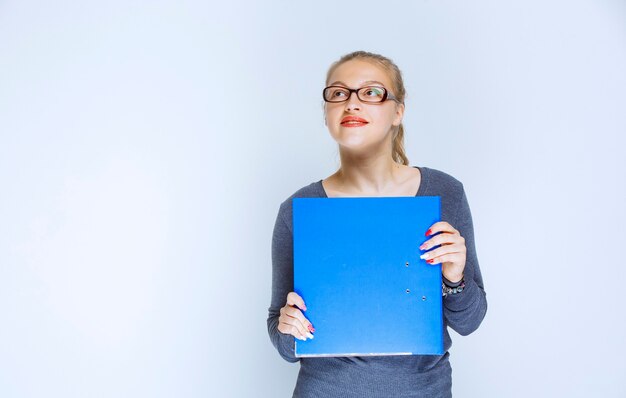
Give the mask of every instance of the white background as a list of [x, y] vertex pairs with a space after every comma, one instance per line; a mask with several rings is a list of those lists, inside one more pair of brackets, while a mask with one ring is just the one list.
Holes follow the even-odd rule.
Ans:
[[474, 220], [477, 249], [489, 306], [483, 325], [469, 337], [454, 334], [451, 355], [454, 397], [626, 397], [626, 318], [624, 310], [626, 194], [626, 2], [615, 0], [564, 1], [266, 2], [148, 1], [4, 1], [0, 1], [0, 397], [288, 397], [294, 386], [299, 365], [283, 362], [271, 344], [265, 327], [271, 287], [271, 233], [280, 202], [301, 187], [332, 174], [339, 165], [336, 146], [323, 125], [321, 91], [328, 66], [345, 53], [361, 49], [380, 53], [393, 59], [403, 71], [408, 94], [405, 118], [407, 154], [412, 164], [444, 170], [464, 183]]

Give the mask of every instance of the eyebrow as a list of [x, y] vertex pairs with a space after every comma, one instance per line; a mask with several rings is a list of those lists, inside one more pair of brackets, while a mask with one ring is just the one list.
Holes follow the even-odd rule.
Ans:
[[[373, 80], [369, 80], [362, 83], [363, 84], [368, 85], [366, 84], [374, 83], [381, 84], [379, 85], [384, 86], [384, 84], [378, 81]], [[336, 81], [332, 83], [331, 82], [330, 86], [337, 85], [335, 84], [340, 84], [347, 87], [348, 85], [345, 83], [341, 81]]]

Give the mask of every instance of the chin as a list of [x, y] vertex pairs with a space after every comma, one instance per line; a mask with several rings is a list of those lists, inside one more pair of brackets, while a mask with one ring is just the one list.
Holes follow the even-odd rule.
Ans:
[[362, 134], [347, 133], [349, 134], [341, 134], [333, 136], [333, 138], [339, 145], [347, 147], [359, 147], [367, 144], [369, 140], [368, 141], [368, 137], [367, 137]]
[[356, 128], [354, 131], [343, 131], [332, 135], [333, 139], [340, 145], [347, 147], [367, 147], [373, 145], [381, 144], [386, 140], [386, 136], [383, 134], [376, 134], [370, 131], [361, 130], [357, 132]]
[[381, 143], [365, 139], [362, 139], [362, 137], [352, 137], [352, 139], [337, 140], [338, 145], [346, 150], [353, 152], [371, 151], [372, 148], [377, 146]]

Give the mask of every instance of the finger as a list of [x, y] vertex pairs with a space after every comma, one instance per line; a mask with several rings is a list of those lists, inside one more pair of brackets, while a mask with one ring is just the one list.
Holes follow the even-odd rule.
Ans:
[[308, 331], [305, 327], [303, 323], [298, 318], [290, 316], [287, 314], [279, 319], [279, 323], [281, 322], [285, 324], [290, 326], [285, 329], [296, 333], [290, 333], [297, 337], [306, 339]]
[[306, 311], [306, 306], [301, 296], [294, 292], [290, 292], [287, 296], [286, 304], [292, 306], [296, 306], [301, 309], [301, 310]]
[[428, 252], [421, 254], [420, 258], [425, 260], [432, 259], [448, 254], [459, 253], [465, 254], [466, 248], [464, 244], [457, 243], [451, 244], [443, 245], [439, 247]]
[[437, 264], [446, 262], [459, 263], [459, 264], [463, 261], [464, 255], [465, 254], [457, 253], [448, 253], [450, 254], [445, 254], [437, 257], [426, 260], [429, 264]]
[[425, 242], [420, 246], [420, 250], [428, 250], [436, 246], [441, 245], [451, 244], [458, 243], [464, 243], [465, 239], [461, 235], [457, 234], [449, 233], [442, 233], [433, 237]]
[[295, 307], [287, 306], [285, 306], [283, 311], [281, 312], [289, 316], [298, 319], [306, 331], [314, 331], [314, 329], [310, 321], [304, 316], [300, 310]]
[[428, 236], [432, 235], [439, 232], [447, 232], [454, 233], [458, 232], [456, 229], [451, 226], [448, 222], [444, 221], [440, 221], [433, 224], [431, 226], [426, 232], [425, 235]]
[[305, 336], [298, 330], [297, 326], [289, 324], [289, 323], [279, 321], [278, 329], [282, 334], [286, 334], [291, 335], [301, 340], [306, 340]]

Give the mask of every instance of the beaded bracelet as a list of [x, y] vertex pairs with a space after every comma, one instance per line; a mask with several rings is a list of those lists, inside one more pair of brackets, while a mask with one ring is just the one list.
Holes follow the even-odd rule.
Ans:
[[445, 297], [448, 295], [451, 295], [459, 293], [463, 291], [465, 287], [465, 283], [464, 279], [462, 279], [459, 286], [455, 287], [451, 287], [447, 286], [443, 281], [442, 284], [442, 296]]
[[454, 287], [458, 287], [464, 280], [464, 275], [462, 275], [462, 279], [457, 282], [452, 282], [449, 280], [443, 275], [442, 276], [442, 280], [446, 286], [454, 288]]

